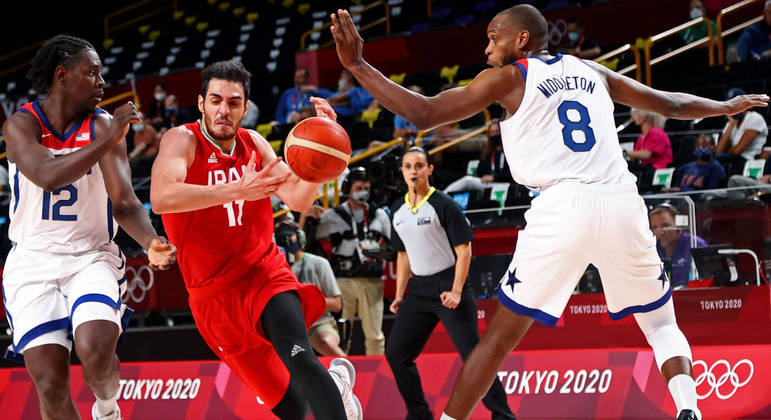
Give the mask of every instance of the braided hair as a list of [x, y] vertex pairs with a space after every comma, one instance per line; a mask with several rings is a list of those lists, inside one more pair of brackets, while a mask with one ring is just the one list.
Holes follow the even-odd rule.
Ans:
[[69, 69], [81, 51], [95, 50], [92, 44], [83, 39], [66, 35], [59, 35], [46, 41], [45, 41], [32, 60], [31, 67], [26, 76], [31, 83], [34, 90], [39, 94], [47, 94], [53, 82], [53, 77], [55, 69], [60, 65]]

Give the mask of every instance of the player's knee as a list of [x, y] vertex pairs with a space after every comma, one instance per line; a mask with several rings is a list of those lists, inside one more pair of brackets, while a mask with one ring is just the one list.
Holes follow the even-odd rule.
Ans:
[[664, 363], [674, 358], [683, 357], [692, 361], [692, 356], [689, 344], [684, 335], [676, 324], [665, 324], [650, 331], [646, 336], [647, 341], [653, 350], [658, 367], [661, 369]]
[[40, 399], [42, 399], [49, 406], [55, 406], [66, 403], [70, 400], [69, 388], [69, 384], [66, 376], [58, 375], [53, 373], [39, 372], [38, 373], [30, 372]]
[[115, 355], [116, 342], [108, 337], [99, 337], [95, 335], [86, 335], [76, 342], [76, 349], [78, 356], [85, 367], [92, 371], [96, 370], [100, 371], [109, 368], [114, 361]]

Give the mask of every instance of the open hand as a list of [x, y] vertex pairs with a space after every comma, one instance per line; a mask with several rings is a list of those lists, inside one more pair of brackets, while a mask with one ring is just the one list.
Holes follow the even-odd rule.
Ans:
[[317, 97], [311, 97], [310, 100], [314, 105], [317, 116], [329, 119], [335, 122], [337, 116], [331, 105], [325, 99]]
[[335, 42], [339, 60], [344, 67], [348, 68], [362, 61], [362, 52], [363, 40], [356, 29], [352, 19], [348, 11], [338, 9], [338, 14], [331, 14], [332, 25], [330, 29]]
[[270, 175], [270, 173], [277, 164], [281, 162], [282, 158], [277, 158], [266, 165], [260, 170], [256, 172], [256, 153], [252, 152], [250, 159], [245, 168], [242, 177], [238, 182], [241, 195], [243, 199], [252, 201], [262, 199], [268, 197], [278, 189], [290, 176], [292, 172], [288, 171], [281, 175]]
[[764, 107], [768, 106], [769, 96], [764, 94], [751, 94], [747, 95], [740, 95], [726, 101], [726, 102], [730, 110], [725, 113], [727, 115], [734, 115], [753, 107]]
[[149, 262], [149, 267], [154, 270], [168, 270], [176, 261], [177, 248], [169, 242], [165, 237], [156, 237], [151, 241], [149, 249], [147, 251]]

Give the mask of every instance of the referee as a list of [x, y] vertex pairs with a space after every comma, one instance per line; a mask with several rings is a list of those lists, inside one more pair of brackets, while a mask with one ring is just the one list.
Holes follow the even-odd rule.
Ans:
[[[433, 170], [425, 150], [419, 147], [412, 147], [402, 155], [402, 173], [409, 190], [392, 208], [392, 242], [397, 253], [397, 284], [396, 297], [389, 309], [397, 315], [386, 345], [386, 356], [407, 408], [407, 419], [421, 420], [434, 418], [424, 395], [415, 360], [422, 350], [434, 328], [441, 320], [464, 361], [479, 340], [476, 302], [471, 290], [466, 284], [471, 258], [470, 242], [473, 238], [473, 231], [458, 205], [447, 195], [429, 185], [429, 176]], [[506, 393], [497, 377], [482, 402], [491, 411], [493, 419], [515, 419], [507, 404]], [[404, 296], [410, 272], [414, 275], [409, 284], [409, 295]]]

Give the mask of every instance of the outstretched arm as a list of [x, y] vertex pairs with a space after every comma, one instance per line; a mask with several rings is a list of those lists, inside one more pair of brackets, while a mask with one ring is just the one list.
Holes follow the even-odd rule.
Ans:
[[726, 101], [716, 101], [685, 93], [656, 90], [625, 76], [616, 73], [599, 64], [589, 61], [585, 61], [606, 80], [609, 92], [613, 101], [626, 105], [649, 111], [657, 112], [667, 117], [679, 119], [693, 119], [724, 115], [733, 115], [755, 106], [763, 107], [768, 105], [769, 95], [741, 95]]
[[417, 128], [423, 130], [432, 128], [448, 123], [462, 120], [474, 115], [498, 100], [513, 89], [517, 81], [512, 75], [520, 73], [507, 68], [487, 69], [479, 74], [469, 85], [444, 91], [433, 97], [427, 97], [411, 91], [398, 85], [387, 78], [363, 59], [362, 54], [363, 41], [356, 29], [350, 16], [347, 11], [339, 10], [337, 14], [331, 15], [333, 25], [331, 31], [336, 44], [338, 56], [342, 64], [352, 73], [365, 89], [369, 93], [384, 107], [414, 124]]

